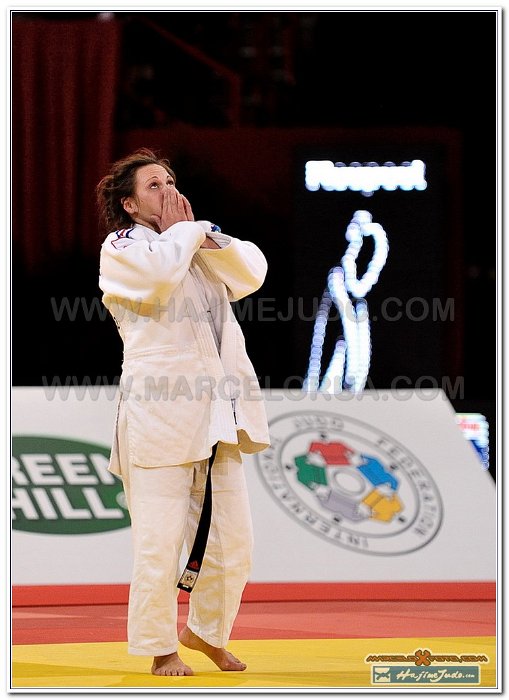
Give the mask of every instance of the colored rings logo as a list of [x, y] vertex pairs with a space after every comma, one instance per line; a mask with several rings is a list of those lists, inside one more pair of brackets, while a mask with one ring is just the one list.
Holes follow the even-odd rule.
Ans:
[[103, 532], [128, 527], [130, 523], [121, 481], [107, 471], [110, 449], [102, 446], [74, 440], [42, 436], [15, 436], [12, 440], [12, 526], [14, 530], [36, 533], [57, 534], [82, 534]]
[[271, 495], [288, 514], [313, 533], [350, 550], [381, 556], [405, 554], [426, 546], [436, 535], [442, 522], [443, 508], [439, 492], [427, 469], [411, 452], [392, 437], [356, 419], [334, 413], [301, 411], [282, 415], [270, 421], [271, 447], [256, 456], [259, 474]]

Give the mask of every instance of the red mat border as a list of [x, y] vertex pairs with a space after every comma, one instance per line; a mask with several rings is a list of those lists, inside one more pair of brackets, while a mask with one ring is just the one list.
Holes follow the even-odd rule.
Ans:
[[[445, 581], [427, 582], [328, 582], [324, 583], [300, 582], [248, 583], [242, 598], [244, 602], [277, 601], [336, 600], [496, 600], [496, 581]], [[111, 604], [124, 604], [128, 602], [129, 584], [81, 584], [79, 585], [36, 585], [28, 586], [18, 585], [12, 587], [12, 605], [16, 607]], [[180, 601], [186, 601], [189, 595], [180, 591]]]

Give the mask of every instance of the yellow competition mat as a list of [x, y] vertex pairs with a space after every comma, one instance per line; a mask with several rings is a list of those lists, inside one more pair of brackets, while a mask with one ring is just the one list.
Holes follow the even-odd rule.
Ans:
[[[484, 637], [336, 639], [246, 640], [231, 641], [227, 648], [249, 665], [245, 672], [221, 672], [204, 654], [181, 647], [179, 653], [182, 659], [193, 668], [195, 675], [190, 677], [157, 677], [150, 674], [151, 657], [128, 655], [126, 642], [20, 645], [13, 646], [12, 689], [35, 688], [153, 688], [169, 689], [226, 688], [244, 690], [252, 688], [373, 688], [415, 687], [422, 691], [424, 678], [427, 686], [455, 689], [462, 687], [496, 687], [496, 650], [495, 637]], [[478, 680], [461, 682], [461, 677], [470, 678], [477, 667]], [[400, 667], [398, 681], [395, 675], [394, 665]]]

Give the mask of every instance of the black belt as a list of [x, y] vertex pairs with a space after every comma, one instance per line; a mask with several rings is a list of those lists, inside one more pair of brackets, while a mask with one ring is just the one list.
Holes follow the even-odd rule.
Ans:
[[212, 452], [209, 459], [204, 498], [203, 504], [193, 546], [190, 553], [187, 564], [177, 584], [177, 587], [190, 593], [194, 587], [202, 565], [210, 527], [212, 510], [212, 494], [211, 471], [218, 447], [217, 442], [212, 448]]

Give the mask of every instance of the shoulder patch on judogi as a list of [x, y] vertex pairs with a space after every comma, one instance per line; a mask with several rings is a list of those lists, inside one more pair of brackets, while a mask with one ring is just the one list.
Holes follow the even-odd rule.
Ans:
[[130, 245], [135, 242], [131, 239], [125, 238], [119, 238], [111, 241], [111, 244], [117, 249], [122, 249]]

